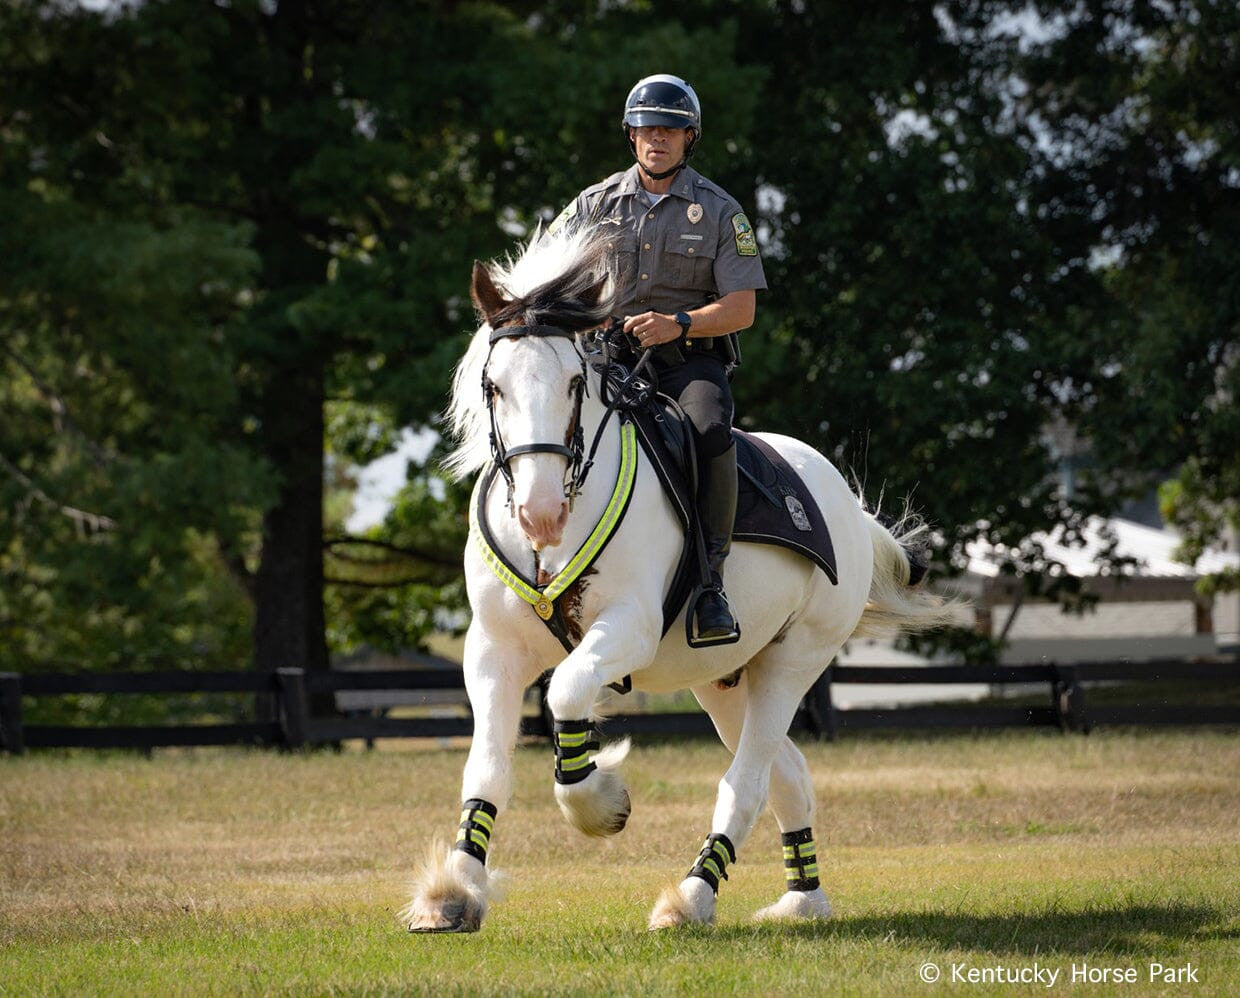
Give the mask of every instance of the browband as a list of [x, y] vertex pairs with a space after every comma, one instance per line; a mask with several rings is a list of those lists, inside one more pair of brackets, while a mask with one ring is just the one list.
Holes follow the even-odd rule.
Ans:
[[576, 337], [576, 331], [563, 329], [559, 327], [543, 325], [536, 325], [532, 326], [523, 325], [519, 326], [507, 326], [491, 330], [488, 342], [493, 345], [501, 339], [511, 338], [538, 337], [559, 337], [572, 339]]

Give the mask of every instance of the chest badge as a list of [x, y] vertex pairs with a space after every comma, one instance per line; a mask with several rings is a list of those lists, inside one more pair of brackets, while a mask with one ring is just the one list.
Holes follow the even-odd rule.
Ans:
[[697, 224], [703, 217], [703, 206], [699, 203], [691, 203], [686, 212], [688, 221], [693, 224]]

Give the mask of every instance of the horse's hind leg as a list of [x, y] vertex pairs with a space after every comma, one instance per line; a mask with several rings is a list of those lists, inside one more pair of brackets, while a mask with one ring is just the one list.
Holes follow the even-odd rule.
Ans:
[[[814, 678], [811, 669], [790, 667], [764, 652], [746, 668], [748, 693], [739, 709], [719, 710], [725, 719], [720, 731], [734, 752], [733, 762], [720, 783], [710, 836], [690, 873], [676, 889], [664, 893], [650, 916], [650, 929], [713, 920], [718, 883], [726, 877], [725, 866], [735, 860], [735, 852], [746, 840], [765, 802], [772, 779], [772, 768], [778, 760], [779, 805], [789, 823], [804, 822], [807, 829], [813, 813], [812, 787], [803, 758], [785, 735], [802, 696]], [[820, 912], [808, 910], [802, 914], [828, 914], [824, 895]], [[735, 716], [741, 714], [739, 734]], [[701, 691], [710, 702], [711, 694]]]
[[[778, 902], [758, 911], [754, 917], [759, 920], [785, 918], [828, 918], [832, 908], [818, 881], [815, 843], [812, 830], [816, 809], [816, 799], [810, 772], [804, 756], [789, 736], [785, 736], [772, 763], [769, 792], [769, 805], [780, 829], [785, 871], [785, 892]], [[739, 682], [730, 689], [710, 683], [692, 691], [712, 719], [721, 740], [734, 753], [739, 741], [748, 694], [746, 677], [743, 672]]]

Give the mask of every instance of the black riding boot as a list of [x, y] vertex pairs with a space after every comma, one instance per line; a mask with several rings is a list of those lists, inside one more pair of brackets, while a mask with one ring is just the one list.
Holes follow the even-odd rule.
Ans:
[[736, 448], [734, 443], [728, 450], [712, 459], [703, 471], [699, 488], [699, 512], [713, 588], [707, 589], [697, 603], [696, 630], [699, 639], [723, 641], [739, 636], [739, 626], [733, 615], [724, 592], [722, 579], [724, 562], [730, 551], [737, 505], [737, 478]]

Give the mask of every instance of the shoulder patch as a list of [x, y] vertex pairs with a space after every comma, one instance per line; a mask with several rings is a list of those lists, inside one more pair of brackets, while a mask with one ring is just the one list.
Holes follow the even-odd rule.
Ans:
[[744, 212], [738, 212], [731, 219], [735, 235], [735, 242], [738, 255], [743, 256], [758, 256], [758, 250], [755, 234]]

